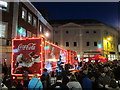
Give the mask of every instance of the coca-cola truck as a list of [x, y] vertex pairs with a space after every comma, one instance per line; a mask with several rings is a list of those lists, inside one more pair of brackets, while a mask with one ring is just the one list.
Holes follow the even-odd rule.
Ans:
[[40, 76], [42, 74], [43, 70], [43, 68], [47, 68], [49, 72], [55, 70], [57, 66], [57, 63], [60, 59], [63, 63], [64, 61], [64, 64], [68, 63], [68, 59], [67, 56], [68, 58], [67, 54], [68, 56], [67, 50], [64, 49], [60, 47], [59, 46], [52, 43], [51, 43], [44, 38], [42, 37], [38, 38], [34, 38], [35, 37], [31, 38], [22, 38], [16, 39], [18, 38], [13, 39], [12, 44], [12, 56], [11, 69], [11, 73], [14, 79], [23, 79], [23, 77], [22, 77], [24, 72], [27, 72], [29, 77], [33, 76], [33, 74], [38, 74]]

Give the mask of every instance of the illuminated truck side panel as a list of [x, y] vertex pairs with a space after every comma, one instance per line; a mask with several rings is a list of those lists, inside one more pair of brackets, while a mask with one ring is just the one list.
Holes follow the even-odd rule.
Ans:
[[65, 63], [63, 64], [67, 64], [68, 62], [67, 55], [68, 53], [66, 52], [68, 51], [54, 44], [47, 41], [45, 41], [45, 48], [44, 46], [45, 55], [44, 53], [45, 59], [45, 68], [49, 69], [48, 70], [48, 71], [52, 71], [56, 69], [57, 65], [58, 60], [59, 61], [61, 55], [61, 61]]
[[31, 76], [36, 73], [38, 74], [42, 74], [43, 62], [42, 64], [43, 60], [43, 56], [42, 52], [43, 48], [42, 43], [43, 38], [26, 38], [22, 39], [13, 39], [12, 46], [12, 56], [11, 69], [12, 67], [11, 72], [11, 74], [17, 76], [23, 76], [21, 75], [25, 72], [23, 71], [27, 71], [29, 75], [30, 76]]

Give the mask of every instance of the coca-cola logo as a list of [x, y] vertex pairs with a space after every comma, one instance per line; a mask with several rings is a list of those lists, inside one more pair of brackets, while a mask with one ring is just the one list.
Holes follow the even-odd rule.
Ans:
[[21, 50], [19, 49], [24, 50], [35, 50], [36, 44], [34, 43], [30, 43], [26, 45], [23, 45], [22, 43], [18, 45], [18, 49]]

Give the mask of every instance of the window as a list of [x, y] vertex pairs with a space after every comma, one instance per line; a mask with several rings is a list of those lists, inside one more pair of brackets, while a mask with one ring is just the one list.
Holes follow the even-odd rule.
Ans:
[[22, 19], [26, 20], [27, 18], [27, 10], [24, 8], [22, 8]]
[[27, 37], [31, 37], [32, 35], [30, 31], [27, 31]]
[[58, 42], [55, 42], [56, 45], [58, 45]]
[[96, 33], [96, 31], [93, 31], [93, 33]]
[[36, 22], [37, 24], [36, 18], [33, 18], [33, 26], [37, 27], [36, 26]]
[[94, 42], [94, 46], [97, 46], [97, 42]]
[[8, 6], [8, 3], [4, 1], [0, 1], [0, 10], [2, 10], [6, 11]]
[[66, 47], [69, 47], [69, 42], [66, 42]]
[[86, 31], [86, 33], [89, 33], [89, 31]]
[[108, 35], [108, 32], [105, 32], [106, 35]]
[[59, 31], [55, 31], [56, 35], [58, 32]]
[[86, 54], [84, 55], [82, 56], [84, 57], [88, 57], [88, 55]]
[[76, 47], [77, 46], [77, 42], [74, 42], [74, 46]]
[[6, 38], [7, 34], [7, 24], [6, 24], [2, 22], [1, 24], [0, 22], [0, 38]]
[[42, 25], [40, 25], [40, 34], [42, 31]]
[[67, 34], [70, 32], [66, 31], [66, 35]]
[[89, 42], [88, 43], [87, 41], [86, 46], [89, 46]]
[[29, 12], [28, 15], [28, 23], [32, 24], [32, 16]]

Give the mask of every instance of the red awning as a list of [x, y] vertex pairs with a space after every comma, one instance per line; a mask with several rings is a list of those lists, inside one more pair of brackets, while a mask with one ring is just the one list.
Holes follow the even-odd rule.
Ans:
[[109, 59], [100, 55], [96, 55], [94, 56], [89, 58], [89, 60], [100, 60], [100, 62], [107, 62], [108, 60]]

